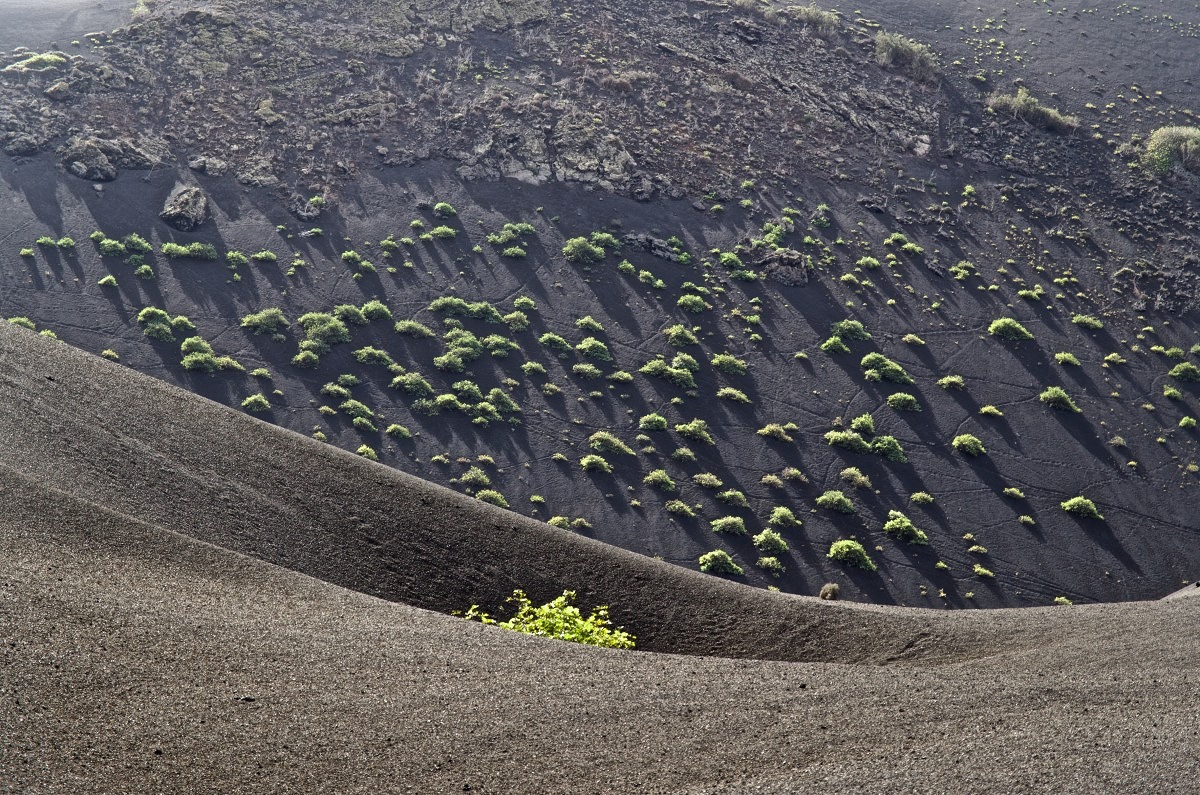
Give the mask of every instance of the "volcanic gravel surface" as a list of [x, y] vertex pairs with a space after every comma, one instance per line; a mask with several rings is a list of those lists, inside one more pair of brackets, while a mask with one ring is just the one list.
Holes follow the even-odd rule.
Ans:
[[[505, 513], [234, 412], [20, 329], [0, 325], [0, 498], [0, 590], [5, 608], [0, 614], [0, 790], [7, 792], [713, 792], [1078, 791], [1191, 792], [1197, 771], [1198, 598], [1113, 605], [949, 613], [828, 603], [745, 588], [652, 561]], [[614, 616], [657, 653], [597, 650], [509, 633], [414, 607], [496, 602], [514, 583], [541, 595], [569, 586], [614, 607]]]

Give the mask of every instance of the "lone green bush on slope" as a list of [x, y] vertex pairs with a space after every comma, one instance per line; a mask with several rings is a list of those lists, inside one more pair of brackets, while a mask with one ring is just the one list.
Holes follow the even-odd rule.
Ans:
[[586, 619], [575, 604], [576, 592], [568, 590], [548, 603], [535, 607], [524, 591], [517, 589], [505, 601], [516, 605], [516, 612], [509, 620], [499, 621], [479, 609], [479, 605], [472, 605], [463, 617], [513, 631], [587, 645], [621, 649], [634, 649], [636, 637], [618, 628], [612, 628], [607, 606], [597, 606]]

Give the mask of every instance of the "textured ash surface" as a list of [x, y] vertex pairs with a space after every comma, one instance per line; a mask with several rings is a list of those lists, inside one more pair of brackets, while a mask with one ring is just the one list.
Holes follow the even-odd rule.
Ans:
[[[517, 519], [245, 417], [19, 330], [0, 328], [0, 389], [3, 393], [0, 540], [3, 650], [0, 654], [0, 790], [13, 793], [194, 791], [199, 792], [679, 792], [962, 791], [1190, 791], [1196, 775], [1197, 600], [952, 614], [824, 603], [726, 584]], [[839, 660], [844, 664], [793, 663], [594, 650], [519, 636], [364, 595], [361, 590], [429, 604], [470, 594], [500, 596], [512, 581], [539, 580], [546, 593], [569, 584], [622, 608], [618, 617], [659, 650]], [[526, 541], [508, 558], [493, 556], [495, 536], [506, 522]], [[202, 543], [202, 537], [279, 559], [293, 572]]]

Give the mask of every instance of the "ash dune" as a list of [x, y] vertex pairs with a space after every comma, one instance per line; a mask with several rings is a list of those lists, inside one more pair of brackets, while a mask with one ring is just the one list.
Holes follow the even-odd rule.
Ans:
[[[19, 329], [0, 328], [0, 386], [5, 397], [0, 546], [4, 564], [3, 744], [0, 788], [7, 792], [295, 791], [526, 792], [780, 792], [1008, 789], [1189, 792], [1195, 769], [1196, 600], [949, 614], [825, 603], [727, 585], [530, 523], [524, 553], [504, 560], [488, 556], [505, 515], [227, 410]], [[372, 568], [367, 545], [353, 551], [354, 524], [419, 570], [428, 543], [443, 547], [458, 560], [412, 600], [422, 604], [538, 577], [549, 592], [568, 582], [619, 607], [619, 618], [655, 648], [710, 656], [603, 651], [521, 636], [413, 607], [396, 578]], [[798, 650], [821, 663], [722, 658], [751, 655], [754, 637], [768, 654]], [[222, 536], [230, 497], [240, 504], [242, 540]], [[336, 494], [350, 526], [334, 521], [326, 494]], [[216, 540], [285, 564], [277, 565], [207, 543]], [[257, 483], [262, 493], [229, 490], [236, 482]], [[406, 525], [362, 527], [389, 515]], [[323, 484], [304, 481], [316, 469], [326, 473]]]

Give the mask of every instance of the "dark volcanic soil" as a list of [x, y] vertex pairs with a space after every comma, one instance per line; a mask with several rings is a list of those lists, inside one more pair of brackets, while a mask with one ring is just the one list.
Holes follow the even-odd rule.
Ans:
[[[21, 317], [77, 346], [236, 407], [259, 393], [273, 405], [263, 418], [415, 474], [614, 544], [692, 568], [705, 551], [728, 550], [751, 583], [811, 594], [833, 580], [853, 599], [924, 606], [1001, 606], [1157, 597], [1196, 577], [1196, 386], [1172, 372], [1198, 358], [1195, 177], [1179, 169], [1160, 178], [1139, 166], [1142, 136], [1161, 124], [1192, 123], [1185, 52], [1196, 12], [1108, 3], [1076, 16], [1043, 6], [846, 8], [833, 31], [717, 3], [616, 3], [551, 13], [545, 3], [348, 3], [334, 20], [323, 3], [225, 3], [164, 2], [126, 28], [87, 38], [47, 69], [18, 67], [0, 74], [6, 257], [0, 268], [0, 317]], [[295, 366], [302, 314], [378, 299], [394, 318], [426, 324], [433, 338], [402, 337], [387, 320], [356, 326], [310, 370]], [[874, 36], [881, 26], [926, 39], [941, 56], [934, 80], [877, 63]], [[984, 107], [987, 92], [1014, 92], [1019, 84], [1080, 121], [1058, 134]], [[144, 254], [103, 257], [90, 233], [212, 245], [222, 263]], [[870, 412], [877, 435], [897, 439], [904, 461], [827, 446], [824, 435]], [[185, 234], [156, 219], [165, 199], [180, 184], [205, 190], [213, 218]], [[194, 333], [241, 368], [213, 374], [184, 371], [179, 346]], [[564, 241], [596, 232], [611, 233], [622, 245], [589, 267], [564, 260]], [[195, 329], [151, 341], [135, 319], [148, 306], [189, 318]], [[860, 319], [872, 336], [840, 354], [821, 349], [834, 321]], [[831, 542], [858, 539], [880, 569], [867, 573], [827, 559]], [[506, 322], [443, 317], [434, 300], [486, 301]], [[278, 306], [292, 323], [275, 337], [244, 332], [241, 317]], [[879, 351], [903, 365], [914, 384], [881, 383], [859, 361]], [[451, 323], [488, 350], [460, 367], [445, 359]], [[695, 369], [693, 389], [639, 372], [658, 357]], [[906, 512], [930, 543], [909, 545], [883, 531], [892, 511]], [[511, 221], [531, 224], [519, 258], [486, 239]], [[604, 453], [612, 473], [581, 470], [601, 430], [629, 448]], [[1035, 339], [1007, 344], [986, 331], [996, 317], [1018, 317]], [[1037, 396], [1049, 385], [1066, 388], [1082, 412], [1051, 411]], [[1059, 506], [1079, 494], [1094, 500], [1105, 519], [1075, 519]], [[779, 529], [787, 551], [760, 537], [778, 508], [804, 523]], [[856, 505], [850, 516], [817, 507], [817, 496], [842, 488]], [[1156, 42], [1108, 68], [1122, 37]], [[961, 434], [978, 436], [988, 453], [972, 459], [951, 446]], [[713, 445], [675, 430], [696, 417], [706, 421]], [[590, 336], [604, 343], [612, 359], [591, 360], [577, 346]], [[897, 411], [886, 402], [898, 390], [912, 394], [922, 411]], [[746, 364], [745, 374], [720, 372], [713, 358], [727, 352]], [[390, 386], [402, 372], [442, 401]], [[713, 533], [721, 517], [742, 519], [746, 535]], [[664, 332], [681, 323], [697, 342], [672, 346]], [[661, 469], [677, 484], [666, 494], [644, 480]], [[661, 412], [668, 430], [643, 430], [641, 417]], [[538, 341], [549, 331], [568, 343], [560, 354]], [[74, 251], [34, 241], [74, 237]], [[235, 257], [259, 252], [271, 261], [239, 264]], [[431, 212], [439, 200], [458, 208], [452, 217]], [[440, 224], [451, 239], [421, 239]]]
[[[630, 555], [484, 506], [245, 417], [18, 329], [0, 327], [0, 497], [1, 612], [0, 695], [0, 792], [228, 792], [777, 793], [842, 791], [1191, 791], [1195, 777], [1196, 597], [1156, 603], [951, 613], [845, 605], [748, 589]], [[530, 638], [363, 595], [372, 592], [428, 604], [504, 592], [516, 580], [552, 592], [569, 584], [611, 603], [649, 648], [739, 656], [757, 651], [860, 664], [785, 663], [598, 650]], [[200, 537], [285, 562], [294, 572], [205, 544]]]

